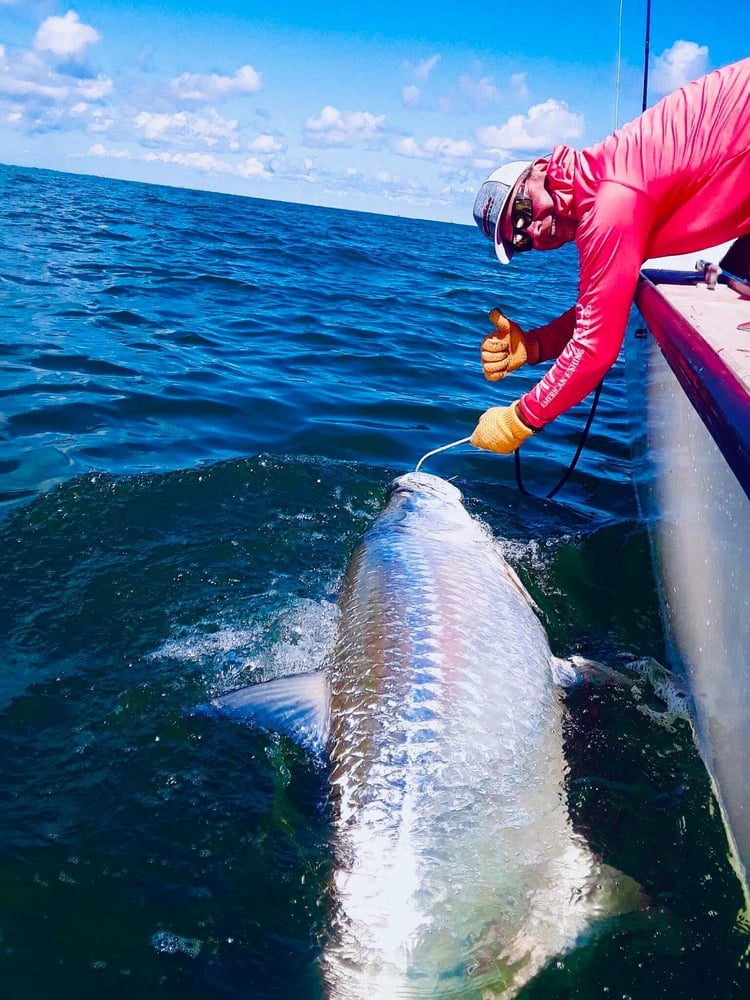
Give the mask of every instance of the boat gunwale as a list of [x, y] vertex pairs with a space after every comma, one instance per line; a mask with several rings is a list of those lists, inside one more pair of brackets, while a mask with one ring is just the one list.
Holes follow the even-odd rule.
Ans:
[[635, 303], [650, 331], [656, 340], [668, 364], [716, 443], [746, 494], [750, 500], [750, 397], [747, 386], [686, 318], [659, 292], [658, 279], [665, 274], [656, 270], [643, 270], [640, 276], [635, 297]]

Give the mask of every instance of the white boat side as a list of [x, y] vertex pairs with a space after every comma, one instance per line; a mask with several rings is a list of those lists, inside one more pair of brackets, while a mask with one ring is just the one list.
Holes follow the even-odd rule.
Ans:
[[648, 526], [670, 664], [686, 674], [693, 697], [697, 738], [720, 804], [739, 873], [747, 890], [750, 867], [750, 686], [750, 325], [750, 301], [721, 281], [711, 288], [695, 269], [696, 258], [718, 262], [724, 251], [715, 249], [680, 260], [662, 260], [644, 265], [626, 340], [628, 391], [632, 422], [635, 479], [640, 511]]

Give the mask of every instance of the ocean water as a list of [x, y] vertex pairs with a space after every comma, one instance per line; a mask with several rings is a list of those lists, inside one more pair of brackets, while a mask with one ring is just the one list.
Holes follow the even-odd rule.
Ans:
[[[476, 229], [0, 166], [0, 358], [0, 816], [0, 973], [4, 997], [318, 998], [317, 959], [327, 928], [330, 820], [318, 766], [288, 741], [251, 729], [193, 717], [190, 708], [221, 690], [321, 663], [335, 629], [335, 599], [351, 550], [381, 507], [389, 481], [433, 448], [468, 435], [483, 408], [517, 398], [537, 377], [525, 370], [494, 386], [483, 380], [477, 354], [489, 309], [499, 304], [525, 325], [538, 324], [573, 304], [576, 256], [569, 248], [501, 270]], [[568, 808], [596, 853], [640, 883], [650, 902], [648, 910], [605, 921], [591, 939], [549, 964], [524, 997], [732, 998], [750, 995], [742, 897], [710, 786], [686, 720], [669, 714], [658, 689], [647, 688], [648, 714], [627, 690], [583, 687], [567, 696]], [[490, 525], [537, 602], [557, 655], [582, 654], [612, 665], [666, 657], [645, 531], [638, 519], [631, 479], [628, 420], [621, 362], [610, 373], [579, 466], [553, 501], [544, 498], [571, 461], [589, 406], [584, 403], [523, 447], [521, 493], [512, 460], [462, 447], [429, 460], [425, 469], [455, 479], [471, 511]]]

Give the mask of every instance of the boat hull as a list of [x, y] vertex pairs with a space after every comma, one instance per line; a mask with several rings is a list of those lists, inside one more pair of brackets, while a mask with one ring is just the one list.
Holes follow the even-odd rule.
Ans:
[[713, 780], [740, 874], [746, 886], [750, 860], [750, 782], [746, 773], [750, 752], [750, 498], [746, 490], [744, 445], [750, 425], [750, 397], [732, 371], [723, 370], [720, 356], [684, 320], [691, 312], [673, 308], [654, 285], [642, 278], [626, 341], [629, 407], [632, 416], [635, 481], [640, 509], [649, 531], [671, 666], [687, 675], [694, 706], [694, 721], [700, 749]]

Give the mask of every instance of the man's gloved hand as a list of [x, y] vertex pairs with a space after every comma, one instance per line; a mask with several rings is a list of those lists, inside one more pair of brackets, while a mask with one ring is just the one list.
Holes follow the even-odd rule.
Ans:
[[535, 432], [523, 422], [518, 414], [516, 401], [509, 406], [493, 407], [483, 413], [470, 439], [470, 443], [476, 447], [502, 454], [511, 454], [526, 440]]
[[499, 309], [493, 309], [489, 314], [489, 318], [498, 332], [488, 335], [481, 343], [481, 359], [485, 378], [490, 381], [496, 381], [527, 363], [536, 364], [539, 360], [539, 347], [537, 339], [532, 333], [524, 333], [518, 325], [507, 317]]

